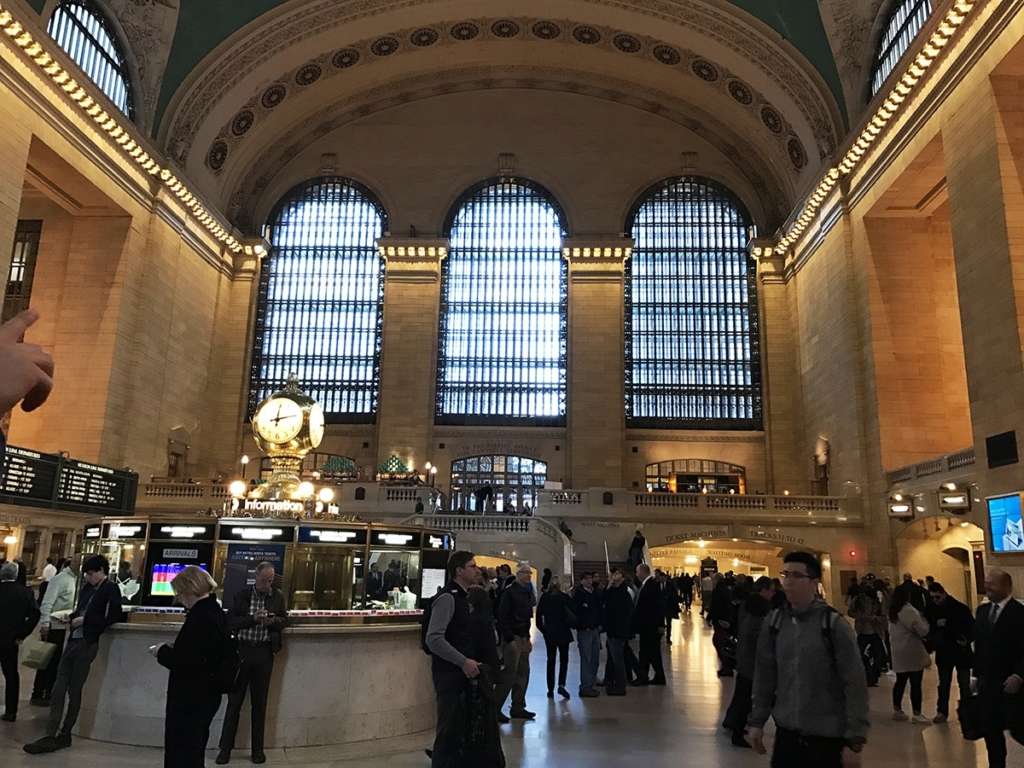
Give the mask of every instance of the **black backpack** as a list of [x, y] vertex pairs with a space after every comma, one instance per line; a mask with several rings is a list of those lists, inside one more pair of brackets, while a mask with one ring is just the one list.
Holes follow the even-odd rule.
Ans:
[[231, 693], [237, 688], [239, 675], [241, 671], [241, 661], [237, 636], [232, 631], [228, 630], [223, 643], [220, 656], [213, 666], [212, 673], [212, 682], [214, 690], [218, 693], [223, 694]]
[[432, 606], [434, 599], [432, 598], [429, 600], [423, 600], [423, 611], [420, 620], [420, 643], [422, 651], [429, 656], [433, 656], [426, 642], [430, 619]]

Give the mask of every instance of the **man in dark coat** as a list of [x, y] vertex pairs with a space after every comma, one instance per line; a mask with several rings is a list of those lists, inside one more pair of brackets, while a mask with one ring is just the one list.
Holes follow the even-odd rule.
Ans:
[[686, 612], [690, 613], [693, 598], [694, 584], [694, 578], [687, 573], [683, 573], [677, 580], [677, 587], [680, 599], [685, 608]]
[[232, 608], [228, 616], [228, 627], [237, 633], [241, 666], [238, 679], [238, 687], [230, 693], [216, 760], [217, 765], [228, 763], [234, 745], [241, 709], [248, 691], [251, 697], [251, 761], [260, 765], [265, 762], [264, 741], [266, 712], [275, 654], [281, 650], [283, 630], [288, 619], [282, 592], [274, 587], [275, 569], [270, 562], [261, 562], [256, 566], [254, 583], [251, 588], [238, 591], [234, 596]]
[[932, 604], [928, 606], [925, 615], [930, 624], [929, 641], [931, 649], [935, 651], [935, 658], [939, 678], [936, 723], [947, 722], [949, 711], [949, 704], [953, 675], [955, 670], [961, 698], [970, 695], [971, 645], [973, 637], [974, 619], [968, 607], [948, 594], [939, 582], [933, 581], [929, 587]]
[[32, 633], [39, 620], [40, 612], [31, 590], [17, 583], [18, 567], [16, 563], [10, 562], [0, 567], [0, 667], [5, 680], [5, 711], [0, 720], [14, 723], [17, 714], [20, 689], [20, 682], [18, 664], [18, 644]]
[[903, 581], [895, 588], [894, 592], [899, 591], [906, 593], [909, 603], [923, 615], [925, 612], [930, 601], [929, 592], [914, 581], [911, 573], [907, 572], [902, 575]]
[[721, 677], [730, 677], [734, 675], [733, 662], [725, 653], [726, 646], [731, 642], [730, 638], [735, 636], [735, 620], [730, 590], [721, 574], [716, 572], [712, 577], [713, 587], [708, 615], [708, 619], [711, 623], [713, 628], [713, 644], [718, 654], [721, 666], [717, 674]]
[[613, 567], [609, 573], [609, 584], [602, 594], [602, 619], [607, 639], [608, 652], [604, 680], [607, 685], [607, 695], [624, 696], [629, 676], [624, 656], [624, 648], [630, 637], [634, 604], [630, 593], [624, 582], [624, 576], [618, 568]]
[[[650, 684], [665, 685], [666, 679], [660, 647], [661, 632], [664, 627], [664, 605], [661, 586], [652, 576], [650, 568], [647, 564], [642, 563], [636, 567], [636, 575], [640, 588], [633, 617], [633, 628], [639, 639], [639, 660], [637, 678], [633, 685], [641, 686]], [[647, 677], [652, 666], [654, 670], [653, 680]]]
[[672, 645], [672, 623], [673, 619], [679, 619], [680, 615], [680, 608], [679, 606], [680, 598], [674, 582], [667, 574], [659, 570], [657, 573], [657, 578], [661, 591], [665, 621], [667, 645]]
[[974, 653], [973, 676], [977, 678], [985, 740], [990, 768], [1006, 768], [1007, 752], [1004, 731], [1008, 728], [1019, 735], [1024, 704], [1024, 606], [1014, 599], [1012, 579], [1008, 573], [994, 568], [986, 574], [985, 589], [989, 602], [979, 607], [974, 630]]

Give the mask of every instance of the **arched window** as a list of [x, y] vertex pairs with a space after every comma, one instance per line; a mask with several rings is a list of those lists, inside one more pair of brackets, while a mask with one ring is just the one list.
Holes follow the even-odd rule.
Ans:
[[134, 105], [130, 84], [130, 75], [126, 58], [117, 41], [112, 23], [93, 0], [60, 0], [49, 22], [47, 31], [59, 46], [64, 49], [90, 79], [94, 81], [109, 99], [131, 119], [134, 119]]
[[930, 0], [897, 0], [893, 8], [876, 52], [872, 71], [871, 92], [873, 96], [877, 93], [924, 25], [932, 11], [932, 4]]
[[729, 190], [708, 179], [689, 177], [661, 182], [644, 193], [631, 211], [627, 228], [635, 242], [632, 258], [626, 262], [625, 360], [627, 426], [645, 428], [702, 429], [761, 429], [761, 387], [755, 265], [745, 249], [751, 220], [740, 201]]
[[646, 489], [653, 492], [742, 494], [746, 492], [745, 475], [744, 467], [714, 460], [700, 459], [678, 459], [646, 465]]
[[379, 201], [360, 184], [343, 178], [324, 178], [301, 184], [286, 195], [269, 220], [271, 249], [262, 266], [256, 322], [249, 407], [250, 414], [264, 397], [282, 387], [289, 372], [297, 373], [300, 387], [323, 406], [328, 423], [372, 423], [376, 416], [379, 379], [379, 362], [383, 314], [384, 262], [375, 244], [386, 228], [386, 215]]
[[474, 513], [495, 512], [507, 514], [530, 514], [536, 510], [537, 495], [544, 487], [547, 475], [547, 464], [529, 457], [506, 455], [484, 455], [452, 461], [451, 488], [451, 511], [462, 510]]
[[526, 425], [564, 425], [565, 419], [567, 265], [561, 257], [561, 240], [566, 231], [564, 215], [548, 192], [527, 180], [502, 180], [486, 182], [470, 190], [453, 208], [446, 225], [451, 247], [442, 269], [436, 420], [438, 424]]

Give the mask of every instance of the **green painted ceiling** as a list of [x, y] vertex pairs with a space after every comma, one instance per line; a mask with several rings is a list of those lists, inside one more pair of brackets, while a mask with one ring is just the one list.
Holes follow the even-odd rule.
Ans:
[[[177, 27], [157, 109], [156, 124], [160, 121], [172, 96], [193, 69], [226, 38], [264, 13], [286, 2], [282, 0], [181, 0]], [[735, 5], [766, 23], [803, 54], [822, 76], [846, 117], [846, 109], [839, 75], [819, 12], [816, 0], [729, 0]], [[46, 0], [27, 0], [40, 13]]]

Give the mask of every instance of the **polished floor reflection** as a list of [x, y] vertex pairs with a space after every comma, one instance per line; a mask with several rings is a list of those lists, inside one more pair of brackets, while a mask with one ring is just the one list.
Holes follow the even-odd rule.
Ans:
[[[517, 721], [503, 727], [503, 740], [509, 768], [620, 768], [624, 765], [664, 768], [692, 765], [726, 768], [768, 766], [768, 760], [732, 746], [726, 734], [718, 726], [733, 689], [731, 681], [719, 681], [709, 631], [695, 614], [673, 624], [674, 645], [666, 651], [666, 667], [671, 669], [667, 688], [630, 689], [626, 698], [550, 700], [545, 697], [543, 641], [538, 642], [533, 654], [533, 673], [527, 705], [539, 715], [534, 723]], [[871, 690], [871, 731], [862, 764], [875, 768], [964, 768], [987, 765], [983, 744], [962, 741], [955, 720], [945, 725], [912, 725], [891, 720], [890, 680], [884, 678], [880, 688]], [[16, 723], [0, 723], [0, 764], [5, 768], [36, 766], [76, 768], [87, 763], [106, 767], [162, 765], [162, 756], [159, 750], [113, 746], [78, 739], [72, 749], [34, 759], [22, 752], [21, 745], [41, 734], [45, 711], [24, 704]], [[356, 768], [429, 765], [421, 749], [429, 744], [428, 736], [415, 736], [366, 746], [268, 750], [268, 764]], [[924, 713], [934, 715], [936, 678], [933, 670], [926, 673]], [[1024, 748], [1011, 742], [1009, 765], [1024, 765]], [[569, 690], [575, 694], [578, 687], [578, 666], [570, 666]], [[237, 751], [231, 765], [250, 765], [246, 752]], [[212, 751], [207, 764], [214, 764]]]

